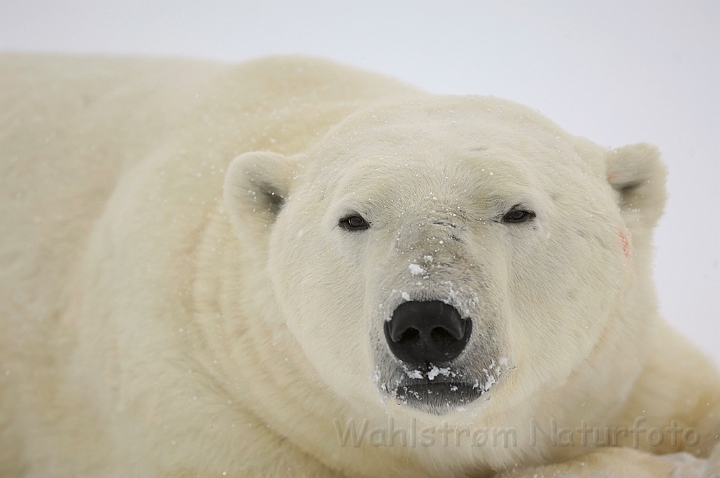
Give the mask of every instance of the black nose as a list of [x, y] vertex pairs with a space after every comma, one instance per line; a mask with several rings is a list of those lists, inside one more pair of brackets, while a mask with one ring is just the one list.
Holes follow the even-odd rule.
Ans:
[[462, 319], [457, 309], [440, 301], [419, 302], [415, 301], [410, 301], [399, 305], [393, 313], [391, 320], [385, 323], [385, 335], [390, 349], [397, 358], [408, 363], [440, 363], [450, 361], [459, 355], [466, 346], [471, 334], [472, 324], [470, 319]]

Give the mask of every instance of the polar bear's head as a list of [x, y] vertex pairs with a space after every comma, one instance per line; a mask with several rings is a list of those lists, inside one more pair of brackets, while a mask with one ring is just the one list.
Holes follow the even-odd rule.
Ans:
[[564, 382], [602, 341], [609, 341], [634, 288], [650, 232], [661, 211], [664, 198], [662, 166], [653, 147], [637, 145], [609, 151], [567, 134], [535, 112], [495, 98], [450, 98], [380, 105], [349, 117], [306, 153], [291, 157], [261, 151], [238, 156], [228, 171], [224, 201], [240, 237], [263, 262], [283, 317], [265, 319], [284, 321], [327, 386], [347, 400], [379, 406], [382, 397], [388, 405], [414, 413], [442, 415], [479, 407], [492, 395], [509, 404]]

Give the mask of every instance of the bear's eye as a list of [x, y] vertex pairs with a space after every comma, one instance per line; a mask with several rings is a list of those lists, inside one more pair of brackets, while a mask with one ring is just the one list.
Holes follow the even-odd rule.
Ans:
[[512, 209], [502, 217], [502, 223], [509, 223], [513, 224], [526, 222], [533, 219], [536, 216], [534, 212], [521, 209]]
[[363, 217], [358, 214], [353, 214], [343, 218], [339, 222], [339, 226], [344, 229], [348, 231], [360, 231], [368, 229], [370, 225]]

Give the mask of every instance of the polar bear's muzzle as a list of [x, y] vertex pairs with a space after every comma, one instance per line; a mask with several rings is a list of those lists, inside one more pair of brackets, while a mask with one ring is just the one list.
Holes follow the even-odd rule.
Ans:
[[388, 398], [405, 408], [436, 415], [444, 415], [470, 406], [502, 379], [510, 367], [508, 360], [503, 358], [504, 351], [503, 332], [498, 326], [505, 323], [501, 316], [502, 307], [495, 301], [495, 295], [488, 289], [493, 282], [483, 267], [467, 268], [465, 264], [478, 262], [464, 244], [444, 239], [446, 230], [433, 230], [434, 238], [442, 237], [445, 244], [442, 248], [426, 249], [412, 240], [400, 251], [404, 257], [392, 259], [370, 276], [365, 302], [370, 313], [370, 340], [374, 368], [371, 380], [384, 399]]
[[460, 314], [456, 308], [440, 301], [430, 301], [426, 302], [410, 301], [402, 304], [395, 309], [390, 321], [386, 321], [384, 326], [385, 336], [391, 352], [399, 359], [411, 366], [429, 363], [439, 364], [453, 360], [464, 350], [470, 338], [472, 331], [472, 321], [468, 318], [462, 318]]
[[407, 301], [398, 305], [384, 325], [385, 340], [390, 352], [396, 360], [387, 361], [379, 378], [387, 378], [379, 384], [381, 389], [393, 395], [400, 403], [431, 414], [442, 415], [450, 410], [466, 406], [481, 396], [487, 389], [481, 379], [482, 371], [471, 365], [485, 362], [485, 357], [479, 358], [469, 345], [473, 330], [472, 318], [464, 318], [456, 307], [439, 300], [423, 301]]

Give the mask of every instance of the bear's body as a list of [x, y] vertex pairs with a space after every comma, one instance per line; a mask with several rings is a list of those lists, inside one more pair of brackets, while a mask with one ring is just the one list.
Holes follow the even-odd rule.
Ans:
[[[92, 59], [5, 55], [0, 58], [0, 229], [4, 232], [0, 246], [0, 476], [492, 476], [495, 472], [589, 474], [613, 470], [621, 476], [670, 476], [677, 467], [689, 474], [714, 466], [709, 457], [720, 433], [720, 382], [715, 366], [658, 317], [651, 276], [651, 231], [664, 205], [664, 172], [654, 149], [640, 144], [610, 151], [565, 133], [529, 109], [494, 98], [434, 97], [389, 79], [319, 60], [279, 58], [234, 65], [170, 60]], [[408, 363], [389, 330], [402, 303], [441, 302], [458, 313], [461, 321], [439, 326], [443, 334], [464, 323], [458, 337], [442, 339], [464, 348], [444, 363]], [[614, 430], [618, 447], [595, 448], [593, 433], [549, 437], [552, 429]], [[674, 422], [681, 431], [654, 445], [647, 438], [649, 428], [667, 429]], [[412, 436], [444, 430], [430, 447]], [[509, 446], [491, 443], [497, 430], [511, 433]], [[489, 430], [490, 443], [476, 447], [477, 430]], [[347, 427], [353, 424], [367, 433], [356, 444]]]

